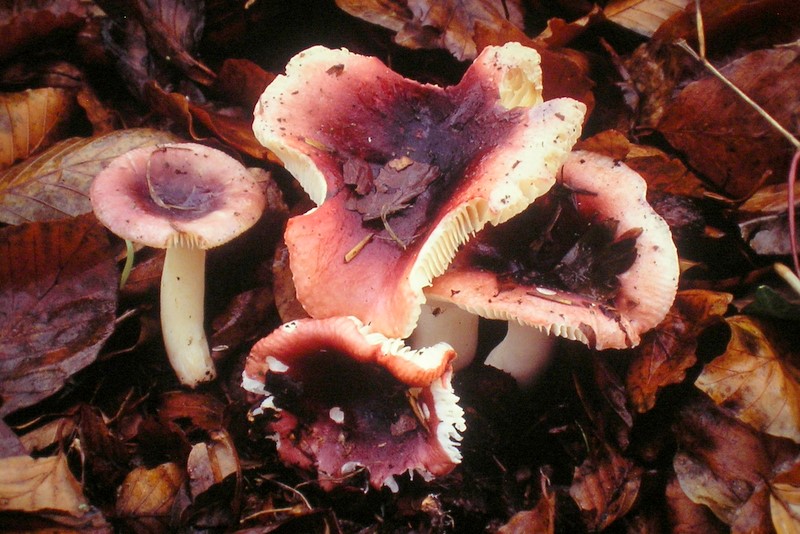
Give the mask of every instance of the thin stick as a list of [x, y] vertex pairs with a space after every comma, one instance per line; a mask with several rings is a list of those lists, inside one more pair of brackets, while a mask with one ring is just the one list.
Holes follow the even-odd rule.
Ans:
[[777, 274], [781, 276], [792, 289], [800, 296], [800, 279], [786, 266], [781, 263], [777, 263], [773, 265], [773, 267]]
[[798, 163], [800, 160], [800, 149], [794, 155], [791, 162], [788, 179], [788, 218], [790, 245], [794, 268], [796, 276], [800, 276], [800, 261], [798, 257], [797, 237], [795, 215], [795, 198], [794, 189], [797, 175]]

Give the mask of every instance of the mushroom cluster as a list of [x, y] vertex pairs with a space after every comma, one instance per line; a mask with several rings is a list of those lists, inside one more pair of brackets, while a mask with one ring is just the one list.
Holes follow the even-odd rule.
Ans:
[[[475, 351], [475, 338], [469, 332], [479, 316], [510, 320], [508, 341], [495, 350], [494, 364], [521, 377], [506, 360], [528, 362], [511, 354], [516, 322], [533, 325], [522, 333], [541, 331], [544, 344], [550, 332], [586, 342], [597, 348], [632, 345], [665, 314], [673, 297], [643, 298], [638, 276], [657, 265], [667, 273], [663, 285], [673, 294], [678, 269], [669, 232], [643, 200], [643, 182], [628, 168], [619, 179], [614, 164], [585, 153], [569, 154], [580, 134], [586, 106], [568, 97], [543, 101], [539, 54], [517, 43], [486, 47], [455, 86], [441, 87], [405, 79], [374, 58], [317, 46], [299, 53], [263, 93], [255, 109], [254, 131], [258, 140], [278, 156], [317, 206], [288, 221], [284, 237], [297, 298], [310, 317], [287, 323], [254, 346], [242, 377], [245, 389], [266, 398], [255, 411], [272, 410], [278, 414], [270, 424], [282, 458], [289, 464], [316, 471], [323, 487], [329, 488], [356, 468], [364, 467], [373, 486], [397, 487], [394, 476], [407, 471], [427, 477], [447, 473], [461, 460], [456, 447], [465, 424], [449, 382], [456, 347], [467, 356]], [[560, 228], [573, 235], [530, 264], [512, 258], [494, 272], [482, 261], [504, 247], [490, 242], [505, 226], [532, 239]], [[612, 259], [609, 273], [595, 267], [606, 262], [591, 261], [570, 275], [569, 269], [586, 264], [586, 251], [600, 251]], [[562, 190], [570, 192], [571, 212], [552, 193]], [[625, 192], [622, 201], [609, 192], [612, 185]], [[427, 298], [435, 313], [422, 313]], [[553, 219], [530, 226], [532, 219]]]
[[[428, 477], [447, 473], [461, 460], [456, 447], [465, 423], [449, 381], [455, 351], [447, 344], [434, 342], [412, 351], [401, 341], [414, 331], [424, 298], [423, 289], [444, 272], [459, 247], [484, 226], [507, 221], [548, 190], [580, 132], [585, 106], [567, 97], [543, 102], [539, 54], [518, 44], [485, 48], [456, 86], [440, 87], [403, 78], [376, 59], [318, 46], [298, 54], [287, 64], [286, 73], [268, 85], [255, 110], [254, 133], [299, 181], [317, 207], [289, 221], [284, 235], [298, 299], [311, 318], [288, 323], [257, 344], [249, 355], [242, 386], [267, 398], [260, 406], [279, 410], [277, 419], [270, 425], [278, 442], [278, 452], [287, 463], [315, 470], [325, 488], [357, 467], [365, 467], [372, 485], [396, 488], [393, 476], [407, 471]], [[422, 360], [426, 373], [416, 370]]]

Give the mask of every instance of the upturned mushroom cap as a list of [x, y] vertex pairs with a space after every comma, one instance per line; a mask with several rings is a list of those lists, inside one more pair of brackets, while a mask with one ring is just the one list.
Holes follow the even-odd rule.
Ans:
[[174, 143], [135, 149], [115, 159], [94, 179], [90, 194], [95, 215], [107, 228], [120, 237], [151, 247], [164, 248], [180, 243], [207, 249], [220, 245], [232, 239], [250, 227], [259, 219], [265, 208], [265, 196], [243, 165], [221, 151], [193, 143]]
[[629, 269], [618, 276], [619, 289], [611, 300], [607, 302], [565, 290], [521, 284], [513, 285], [490, 271], [472, 266], [459, 255], [447, 273], [435, 279], [426, 292], [432, 302], [439, 300], [453, 303], [482, 317], [514, 321], [544, 330], [548, 333], [583, 342], [596, 349], [633, 347], [639, 343], [641, 334], [655, 327], [666, 315], [676, 295], [679, 273], [677, 252], [667, 223], [645, 202], [646, 184], [639, 174], [621, 163], [605, 156], [583, 151], [576, 151], [570, 155], [561, 172], [563, 182], [568, 188], [578, 192], [575, 196], [579, 211], [590, 219], [618, 221], [615, 238], [635, 229], [641, 229], [635, 244], [636, 257]]
[[452, 349], [445, 343], [414, 351], [407, 349], [400, 340], [387, 338], [370, 330], [354, 317], [335, 317], [324, 319], [302, 319], [287, 323], [255, 344], [248, 358], [243, 376], [243, 388], [266, 397], [257, 411], [269, 408], [278, 410], [278, 419], [269, 424], [278, 441], [278, 452], [284, 462], [308, 470], [315, 469], [324, 489], [331, 489], [361, 466], [368, 471], [371, 485], [377, 488], [385, 485], [397, 490], [393, 476], [414, 471], [426, 478], [446, 474], [460, 462], [461, 456], [457, 447], [464, 424], [463, 414], [450, 385]]
[[285, 235], [298, 298], [312, 317], [354, 315], [389, 337], [408, 337], [415, 325], [424, 297], [422, 289], [446, 269], [458, 247], [487, 223], [498, 224], [518, 213], [552, 186], [556, 173], [579, 135], [586, 106], [566, 97], [542, 103], [539, 57], [535, 51], [513, 42], [502, 47], [487, 47], [469, 68], [458, 85], [445, 88], [405, 79], [376, 59], [316, 46], [293, 57], [285, 72], [269, 85], [255, 108], [254, 131], [258, 140], [276, 154], [319, 206], [289, 221]]

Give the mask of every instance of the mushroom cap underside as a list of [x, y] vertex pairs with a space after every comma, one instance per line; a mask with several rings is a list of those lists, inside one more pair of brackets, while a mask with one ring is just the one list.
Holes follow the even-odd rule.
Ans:
[[672, 304], [677, 290], [679, 271], [677, 252], [667, 224], [645, 201], [646, 184], [639, 174], [621, 163], [605, 156], [583, 151], [575, 151], [569, 157], [562, 170], [561, 179], [570, 189], [581, 191], [580, 211], [589, 215], [617, 222], [616, 237], [635, 229], [640, 229], [635, 245], [636, 257], [632, 265], [618, 277], [619, 289], [615, 296], [608, 302], [556, 288], [519, 284], [512, 287], [494, 273], [484, 269], [472, 268], [458, 257], [449, 271], [436, 279], [425, 292], [429, 299], [450, 302], [482, 317], [517, 321], [569, 339], [576, 339], [598, 349], [631, 347], [639, 343], [641, 334], [657, 325], [665, 316]]
[[229, 241], [253, 225], [265, 210], [266, 200], [264, 193], [243, 165], [223, 152], [196, 143], [173, 143], [135, 149], [114, 159], [93, 181], [90, 196], [95, 214], [103, 224], [118, 236], [150, 247], [165, 248], [178, 243], [210, 249]]
[[247, 361], [243, 379], [245, 389], [266, 397], [260, 408], [275, 408], [278, 417], [268, 425], [278, 441], [278, 452], [285, 463], [305, 469], [315, 468], [323, 488], [332, 489], [358, 467], [366, 468], [373, 487], [395, 486], [393, 476], [414, 470], [426, 478], [446, 474], [461, 460], [457, 445], [464, 427], [463, 413], [450, 386], [452, 349], [444, 343], [413, 352], [402, 343], [372, 332], [354, 317], [335, 317], [321, 320], [302, 319], [285, 324], [254, 346]]

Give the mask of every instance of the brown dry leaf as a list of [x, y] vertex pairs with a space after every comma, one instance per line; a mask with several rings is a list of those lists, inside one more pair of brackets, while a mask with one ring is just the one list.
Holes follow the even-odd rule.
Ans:
[[239, 294], [234, 297], [222, 313], [214, 318], [211, 325], [212, 331], [209, 341], [213, 351], [212, 358], [223, 358], [240, 348], [242, 344], [254, 341], [264, 333], [264, 325], [268, 323], [275, 309], [275, 300], [270, 287], [258, 287]]
[[590, 530], [601, 531], [628, 512], [636, 500], [641, 486], [642, 469], [630, 460], [623, 457], [609, 446], [603, 445], [593, 449], [590, 455], [575, 471], [569, 493], [580, 509]]
[[[793, 151], [789, 142], [731, 90], [715, 77], [709, 75], [686, 86], [667, 110], [656, 127], [672, 146], [685, 153], [689, 163], [728, 195], [737, 198], [746, 196], [766, 177], [774, 182], [785, 179]], [[722, 73], [785, 127], [792, 129], [794, 119], [800, 112], [800, 86], [795, 82], [800, 76], [800, 46], [786, 47], [752, 52], [720, 69]]]
[[252, 110], [235, 109], [223, 110], [213, 109], [210, 105], [202, 106], [193, 103], [182, 94], [165, 91], [154, 82], [148, 82], [144, 88], [145, 98], [157, 112], [178, 122], [194, 140], [201, 140], [206, 136], [197, 129], [195, 122], [199, 123], [225, 143], [235, 149], [258, 159], [265, 160], [279, 161], [272, 153], [257, 141], [252, 130]]
[[42, 153], [0, 173], [0, 222], [11, 224], [58, 219], [68, 216], [76, 216], [91, 211], [88, 193], [93, 178], [113, 159], [135, 148], [180, 140], [172, 134], [152, 129], [141, 128], [121, 130], [97, 137], [85, 138], [75, 138], [64, 140]]
[[248, 109], [254, 108], [260, 96], [268, 85], [275, 79], [275, 75], [264, 70], [258, 65], [246, 59], [228, 58], [223, 63], [217, 76], [213, 89], [220, 94], [224, 95], [226, 100]]
[[0, 377], [2, 402], [0, 415], [5, 415], [17, 409], [33, 404], [59, 390], [72, 375], [94, 361], [104, 342], [114, 330], [117, 297], [118, 273], [113, 251], [104, 228], [90, 214], [70, 220], [0, 228]]
[[25, 449], [26, 453], [33, 454], [42, 451], [56, 443], [68, 440], [70, 438], [76, 427], [74, 420], [70, 417], [62, 417], [48, 422], [41, 426], [27, 432], [20, 437], [21, 442]]
[[118, 516], [125, 518], [166, 518], [170, 516], [173, 505], [186, 479], [186, 474], [176, 463], [165, 463], [150, 469], [143, 467], [138, 467], [129, 472], [119, 489], [116, 505], [116, 512]]
[[56, 512], [80, 518], [87, 511], [87, 501], [83, 494], [81, 486], [69, 469], [65, 455], [55, 456], [35, 459], [28, 456], [18, 456], [0, 459], [0, 510], [7, 512]]
[[603, 12], [598, 5], [595, 5], [590, 12], [576, 20], [569, 22], [559, 18], [552, 18], [547, 21], [547, 27], [536, 37], [536, 41], [541, 42], [554, 49], [564, 47], [584, 33], [591, 26], [604, 20]]
[[[742, 237], [754, 252], [763, 255], [791, 255], [791, 243], [788, 220], [788, 184], [782, 183], [762, 187], [736, 210], [736, 220]], [[800, 209], [800, 182], [796, 182], [794, 187], [795, 205], [795, 210]]]
[[531, 510], [516, 513], [508, 522], [497, 530], [498, 534], [523, 534], [527, 533], [548, 534], [554, 534], [555, 530], [556, 502], [556, 493], [549, 490], [549, 482], [545, 476], [541, 474], [541, 484], [542, 494], [535, 507]]
[[676, 534], [694, 534], [700, 532], [707, 534], [723, 534], [729, 530], [723, 524], [716, 519], [707, 507], [693, 502], [682, 490], [677, 478], [673, 478], [667, 483], [666, 495], [668, 510], [669, 532]]
[[673, 15], [683, 10], [693, 0], [613, 0], [605, 6], [603, 11], [608, 19], [621, 26], [650, 38], [662, 24]]
[[673, 464], [682, 490], [693, 502], [708, 506], [717, 517], [738, 532], [768, 532], [770, 527], [768, 490], [767, 483], [772, 477], [775, 469], [790, 462], [796, 462], [798, 447], [790, 442], [763, 434], [725, 414], [709, 400], [701, 398], [682, 409], [677, 415], [675, 428], [679, 451], [675, 456]]
[[[520, 0], [508, 0], [500, 3], [489, 0], [450, 0], [442, 2], [432, 2], [428, 0], [336, 0], [338, 7], [350, 14], [374, 24], [380, 25], [396, 32], [395, 43], [412, 49], [425, 48], [442, 48], [448, 50], [457, 60], [464, 61], [474, 59], [484, 46], [490, 44], [500, 44], [511, 41], [525, 42], [529, 40], [523, 31], [524, 26], [523, 13]], [[482, 36], [482, 43], [476, 42], [475, 35], [478, 31]]]
[[770, 508], [773, 525], [778, 534], [800, 534], [800, 464], [796, 464], [793, 468], [776, 476], [770, 483]]
[[227, 432], [221, 431], [211, 433], [211, 440], [207, 442], [202, 442], [193, 446], [188, 458], [187, 467], [191, 492], [194, 499], [204, 493], [214, 486], [220, 484], [231, 475], [239, 476], [241, 468], [234, 444]]
[[772, 340], [776, 334], [756, 319], [742, 315], [726, 319], [731, 331], [731, 338], [725, 353], [706, 365], [694, 384], [718, 404], [755, 429], [775, 436], [784, 437], [800, 443], [800, 385], [797, 371], [782, 353], [785, 349]]
[[657, 328], [646, 335], [629, 367], [626, 382], [631, 402], [638, 412], [643, 413], [649, 410], [654, 406], [658, 392], [667, 385], [679, 383], [684, 380], [686, 371], [696, 363], [695, 351], [697, 347], [696, 339], [701, 331], [724, 315], [733, 298], [732, 294], [700, 290], [686, 290], [679, 292], [667, 316]]
[[174, 421], [182, 419], [187, 419], [195, 426], [208, 432], [216, 431], [223, 428], [223, 418], [225, 406], [220, 400], [208, 394], [194, 392], [175, 391], [166, 393], [161, 396], [161, 403], [158, 409], [159, 418], [165, 421]]
[[0, 93], [0, 170], [10, 167], [17, 161], [28, 158], [33, 154], [47, 148], [60, 139], [70, 122], [77, 107], [74, 92], [58, 88], [42, 88], [40, 89], [31, 89], [18, 93]]

